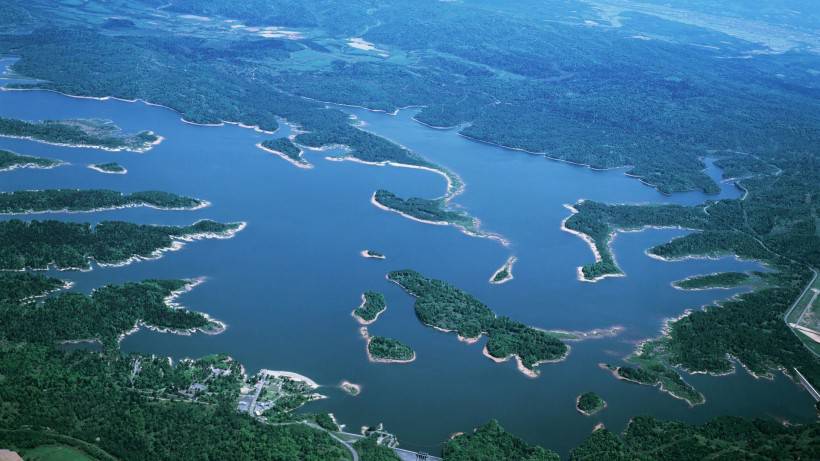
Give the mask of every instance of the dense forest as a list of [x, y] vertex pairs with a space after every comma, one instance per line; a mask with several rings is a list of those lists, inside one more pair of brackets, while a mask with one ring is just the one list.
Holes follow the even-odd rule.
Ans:
[[401, 461], [394, 451], [382, 445], [378, 444], [376, 439], [372, 437], [365, 437], [354, 443], [353, 446], [356, 450], [361, 458], [362, 461]]
[[240, 223], [223, 224], [207, 220], [199, 221], [189, 226], [164, 226], [142, 225], [117, 221], [103, 221], [92, 228], [89, 223], [74, 223], [58, 221], [31, 221], [10, 220], [0, 222], [0, 270], [45, 269], [51, 266], [61, 269], [88, 269], [92, 259], [101, 264], [121, 264], [134, 257], [145, 258], [157, 257], [160, 251], [172, 248], [176, 241], [194, 238], [223, 238], [230, 235], [241, 227]]
[[379, 336], [374, 336], [368, 338], [368, 352], [371, 358], [377, 361], [404, 362], [413, 360], [415, 357], [415, 353], [412, 348], [396, 339]]
[[91, 296], [79, 293], [70, 292], [48, 297], [41, 301], [25, 303], [11, 303], [0, 306], [0, 315], [2, 335], [6, 339], [19, 342], [42, 343], [77, 340], [98, 340], [108, 347], [114, 347], [119, 337], [141, 324], [155, 328], [174, 331], [216, 330], [222, 328], [221, 324], [210, 320], [202, 314], [169, 306], [166, 299], [176, 291], [184, 289], [190, 282], [179, 280], [151, 280], [138, 283], [105, 286], [94, 291]]
[[602, 410], [606, 407], [606, 402], [597, 394], [593, 392], [587, 392], [577, 396], [576, 406], [577, 410], [586, 416], [590, 416], [595, 414]]
[[785, 425], [772, 420], [751, 420], [729, 416], [716, 418], [702, 425], [691, 425], [683, 423], [662, 421], [651, 417], [636, 417], [631, 420], [624, 434], [619, 436], [605, 429], [596, 430], [580, 445], [571, 451], [570, 461], [616, 460], [680, 460], [725, 459], [763, 460], [780, 459], [817, 459], [820, 454], [820, 446], [817, 441], [820, 436], [820, 424], [797, 426]]
[[99, 148], [109, 150], [124, 150], [136, 152], [144, 152], [160, 141], [160, 137], [149, 131], [145, 131], [135, 134], [124, 134], [113, 122], [100, 120], [51, 120], [34, 122], [0, 117], [0, 136], [28, 138], [48, 143], [84, 147]]
[[478, 339], [481, 335], [487, 335], [486, 351], [494, 358], [503, 359], [513, 356], [518, 357], [525, 368], [534, 373], [539, 362], [559, 360], [568, 354], [568, 347], [558, 339], [542, 330], [531, 327], [505, 317], [498, 317], [483, 303], [469, 294], [443, 281], [427, 278], [412, 270], [389, 272], [388, 279], [396, 283], [416, 299], [415, 310], [418, 319], [424, 324], [438, 329], [455, 332], [459, 337], [468, 340]]
[[145, 191], [126, 194], [110, 190], [98, 189], [51, 189], [30, 191], [0, 192], [0, 214], [17, 214], [26, 213], [70, 211], [93, 211], [126, 207], [145, 206], [162, 209], [173, 209], [177, 210], [198, 208], [206, 204], [201, 200], [185, 197], [171, 193], [159, 191]]
[[534, 461], [556, 461], [560, 459], [557, 454], [538, 446], [532, 446], [505, 431], [497, 421], [493, 420], [477, 428], [471, 433], [457, 435], [447, 442], [443, 449], [443, 458], [448, 461], [486, 461], [509, 460]]
[[5, 150], [0, 149], [0, 172], [18, 168], [52, 168], [61, 165], [63, 162], [56, 160], [19, 154]]
[[[14, 343], [2, 340], [0, 344], [0, 373], [5, 377], [0, 392], [0, 400], [14, 404], [0, 406], [0, 439], [7, 448], [20, 448], [38, 446], [62, 435], [83, 441], [119, 460], [188, 459], [194, 454], [196, 459], [257, 459], [264, 454], [265, 459], [321, 461], [350, 459], [350, 454], [326, 433], [301, 424], [267, 425], [236, 411], [235, 398], [228, 395], [217, 403], [206, 404], [153, 398], [131, 384], [129, 379], [133, 366], [131, 357], [115, 354], [105, 357], [86, 351], [67, 353], [55, 350], [52, 346]], [[155, 374], [154, 386], [162, 387], [172, 385], [163, 375]], [[22, 429], [36, 432], [26, 437], [15, 432]]]

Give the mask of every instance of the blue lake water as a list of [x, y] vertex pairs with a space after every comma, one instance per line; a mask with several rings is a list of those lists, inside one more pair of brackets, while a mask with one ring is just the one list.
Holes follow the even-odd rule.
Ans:
[[[114, 153], [91, 149], [61, 147], [0, 137], [0, 148], [67, 161], [70, 165], [49, 170], [17, 170], [0, 174], [0, 190], [56, 188], [109, 188], [122, 191], [163, 190], [207, 199], [213, 206], [188, 213], [133, 209], [94, 213], [21, 216], [92, 222], [110, 219], [163, 224], [188, 224], [201, 218], [249, 223], [234, 239], [195, 242], [162, 258], [118, 268], [97, 268], [89, 272], [60, 272], [59, 277], [75, 281], [77, 290], [88, 291], [103, 284], [154, 278], [206, 277], [208, 281], [180, 299], [185, 305], [227, 322], [224, 334], [180, 336], [141, 331], [126, 338], [122, 349], [185, 358], [226, 351], [253, 372], [260, 368], [292, 370], [316, 379], [330, 398], [307, 405], [304, 411], [331, 411], [351, 430], [381, 422], [408, 448], [435, 452], [452, 432], [467, 431], [493, 417], [518, 436], [564, 453], [583, 439], [597, 422], [620, 431], [631, 416], [647, 414], [696, 422], [721, 414], [764, 416], [807, 422], [815, 417], [810, 396], [788, 379], [756, 380], [742, 371], [728, 377], [685, 376], [706, 395], [707, 404], [693, 408], [654, 389], [618, 381], [597, 367], [598, 362], [619, 362], [642, 339], [657, 336], [664, 319], [736, 293], [736, 289], [688, 292], [672, 289], [670, 282], [694, 274], [726, 270], [760, 269], [759, 265], [730, 258], [667, 263], [648, 258], [643, 250], [684, 232], [656, 230], [618, 235], [612, 247], [627, 276], [593, 284], [577, 282], [575, 268], [593, 259], [587, 244], [558, 228], [568, 212], [562, 205], [583, 198], [613, 202], [659, 202], [695, 204], [712, 197], [696, 192], [665, 196], [616, 170], [600, 172], [467, 140], [452, 130], [435, 130], [413, 122], [411, 110], [394, 116], [346, 108], [366, 124], [364, 128], [395, 141], [452, 170], [466, 182], [466, 191], [453, 201], [481, 220], [485, 229], [502, 234], [512, 242], [508, 249], [491, 240], [469, 237], [452, 228], [418, 223], [371, 206], [370, 195], [380, 187], [404, 196], [437, 197], [445, 191], [443, 178], [425, 171], [324, 161], [332, 152], [306, 154], [316, 168], [302, 170], [253, 146], [270, 136], [236, 126], [205, 127], [186, 124], [171, 110], [138, 103], [69, 98], [52, 92], [0, 92], [0, 115], [25, 119], [109, 118], [128, 131], [153, 130], [167, 139], [146, 154]], [[451, 282], [487, 303], [495, 311], [536, 327], [580, 330], [621, 325], [626, 330], [618, 337], [574, 343], [567, 361], [541, 366], [541, 375], [533, 380], [516, 371], [514, 363], [496, 364], [481, 355], [482, 342], [469, 346], [417, 322], [410, 297], [383, 277], [388, 271], [405, 267]], [[368, 288], [384, 292], [389, 308], [370, 329], [371, 333], [394, 337], [414, 347], [418, 358], [410, 365], [371, 364], [366, 358], [365, 344], [350, 313]], [[575, 396], [592, 389], [610, 404], [601, 414], [587, 418], [574, 411]], [[511, 255], [518, 257], [512, 282], [490, 286], [487, 278]], [[127, 175], [105, 175], [86, 168], [89, 163], [116, 161], [128, 169]], [[348, 396], [333, 386], [345, 379], [364, 386], [359, 397]], [[387, 254], [387, 261], [367, 260], [358, 254], [366, 247]], [[722, 197], [738, 197], [741, 191], [725, 183]], [[710, 165], [707, 172], [717, 178], [720, 172]], [[285, 126], [274, 136], [288, 135]]]

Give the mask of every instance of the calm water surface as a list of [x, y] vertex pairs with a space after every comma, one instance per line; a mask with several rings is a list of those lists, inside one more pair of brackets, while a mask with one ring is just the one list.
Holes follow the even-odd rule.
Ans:
[[[158, 260], [123, 267], [59, 273], [85, 292], [103, 284], [154, 278], [206, 277], [208, 281], [180, 299], [190, 308], [210, 313], [230, 326], [221, 336], [179, 336], [140, 331], [123, 341], [123, 350], [190, 358], [223, 351], [244, 363], [250, 372], [263, 368], [298, 371], [325, 385], [329, 399], [309, 404], [304, 411], [331, 411], [351, 430], [380, 422], [398, 435], [403, 447], [435, 452], [448, 436], [495, 418], [516, 435], [564, 453], [583, 439], [597, 422], [620, 431], [631, 416], [645, 414], [697, 422], [719, 414], [770, 416], [803, 422], [815, 418], [810, 396], [786, 378], [756, 380], [741, 371], [729, 377], [687, 376], [706, 396], [707, 404], [693, 408], [654, 389], [617, 381], [596, 366], [600, 362], [618, 362], [642, 339], [657, 335], [664, 319], [738, 292], [734, 290], [684, 292], [671, 288], [670, 282], [694, 274], [728, 270], [760, 269], [758, 265], [729, 258], [666, 263], [648, 258], [643, 250], [684, 232], [660, 229], [619, 235], [612, 246], [627, 276], [593, 284], [577, 282], [574, 268], [593, 259], [586, 243], [558, 228], [568, 212], [562, 205], [583, 198], [610, 202], [699, 203], [710, 197], [694, 192], [667, 197], [616, 170], [601, 172], [470, 141], [449, 130], [433, 130], [412, 121], [412, 110], [393, 116], [359, 110], [348, 110], [366, 124], [364, 128], [398, 142], [459, 174], [468, 187], [454, 202], [482, 220], [484, 228], [505, 235], [512, 243], [508, 249], [491, 240], [469, 237], [450, 227], [424, 225], [378, 209], [368, 202], [375, 189], [384, 188], [403, 196], [437, 197], [445, 191], [444, 179], [428, 172], [323, 160], [329, 152], [306, 154], [316, 168], [304, 171], [253, 146], [267, 135], [235, 126], [205, 127], [182, 123], [175, 112], [146, 104], [68, 98], [53, 92], [0, 92], [0, 115], [25, 119], [109, 118], [128, 131], [153, 130], [167, 139], [147, 154], [117, 153], [0, 138], [0, 148], [69, 161], [71, 165], [50, 170], [18, 170], [0, 174], [0, 190], [56, 188], [109, 188], [122, 191], [161, 190], [208, 199], [214, 206], [188, 213], [135, 209], [85, 214], [54, 214], [57, 219], [92, 222], [113, 219], [162, 224], [189, 224], [199, 219], [248, 222], [248, 227], [233, 239], [195, 242]], [[574, 343], [567, 361], [542, 366], [538, 379], [528, 379], [511, 363], [497, 365], [480, 355], [483, 341], [471, 346], [420, 324], [414, 316], [411, 297], [383, 278], [388, 271], [405, 267], [452, 282], [487, 303], [496, 312], [537, 327], [579, 330], [620, 325], [626, 329], [619, 337]], [[384, 292], [389, 308], [370, 329], [372, 333], [394, 337], [414, 347], [419, 358], [410, 365], [369, 364], [355, 320], [349, 315], [367, 288]], [[573, 409], [577, 393], [595, 390], [610, 404], [599, 416], [583, 417]], [[486, 283], [492, 272], [514, 253], [518, 257], [513, 281], [498, 287]], [[89, 163], [116, 161], [129, 169], [126, 175], [105, 175], [86, 168]], [[353, 398], [334, 388], [343, 379], [363, 385], [363, 393]], [[387, 261], [367, 260], [358, 255], [366, 247], [387, 254]], [[738, 189], [724, 184], [723, 197], [739, 197]], [[707, 172], [717, 178], [720, 172], [710, 165]], [[275, 136], [289, 134], [285, 126]]]

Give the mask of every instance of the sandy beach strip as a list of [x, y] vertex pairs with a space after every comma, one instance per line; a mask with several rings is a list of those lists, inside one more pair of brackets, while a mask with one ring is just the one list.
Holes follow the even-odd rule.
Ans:
[[287, 378], [293, 381], [300, 382], [304, 383], [313, 390], [321, 386], [313, 380], [301, 374], [289, 371], [285, 371], [264, 369], [260, 369], [258, 373], [269, 377], [278, 378]]

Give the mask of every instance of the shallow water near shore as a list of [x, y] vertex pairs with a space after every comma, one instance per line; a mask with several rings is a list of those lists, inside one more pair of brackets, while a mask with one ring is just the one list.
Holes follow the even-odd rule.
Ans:
[[[206, 282], [178, 299], [180, 303], [225, 322], [229, 328], [220, 335], [179, 336], [142, 330], [124, 339], [123, 350], [190, 358], [223, 351], [243, 362], [250, 373], [261, 368], [299, 372], [327, 387], [345, 380], [362, 385], [362, 393], [355, 398], [331, 387], [320, 390], [332, 398], [308, 404], [304, 411], [330, 411], [354, 433], [361, 426], [384, 422], [386, 429], [396, 433], [403, 447], [436, 453], [451, 432], [468, 431], [494, 417], [515, 434], [565, 454], [600, 422], [619, 432], [631, 416], [647, 414], [696, 422], [721, 414], [771, 416], [797, 422], [815, 419], [810, 395], [781, 375], [771, 381], [754, 379], [741, 369], [729, 377], [684, 376], [706, 395], [707, 403], [694, 408], [655, 389], [618, 381], [596, 366], [600, 362], [618, 363], [642, 339], [658, 335], [664, 319], [739, 292], [735, 290], [680, 291], [669, 283], [693, 274], [761, 268], [756, 263], [731, 259], [664, 262], [648, 258], [643, 250], [686, 232], [677, 230], [652, 230], [618, 235], [612, 247], [627, 276], [590, 283], [577, 282], [575, 268], [592, 260], [590, 249], [582, 240], [559, 229], [568, 212], [562, 205], [583, 198], [610, 202], [697, 203], [717, 197], [694, 192], [665, 196], [616, 170], [602, 172], [467, 140], [452, 130], [435, 130], [413, 122], [410, 109], [395, 116], [346, 108], [365, 124], [364, 128], [397, 142], [460, 175], [467, 189], [452, 202], [482, 220], [482, 227], [510, 239], [509, 249], [492, 240], [468, 237], [452, 227], [425, 225], [378, 209], [369, 203], [372, 192], [383, 187], [401, 196], [438, 197], [446, 190], [442, 176], [419, 170], [325, 161], [324, 156], [340, 152], [305, 153], [315, 169], [303, 170], [254, 146], [270, 136], [237, 126], [205, 127], [183, 123], [174, 111], [141, 103], [76, 99], [45, 91], [0, 91], [0, 115], [24, 119], [109, 118], [127, 131], [153, 130], [166, 141], [144, 154], [52, 146], [25, 140], [0, 138], [0, 149], [63, 160], [71, 164], [48, 170], [22, 169], [0, 173], [0, 189], [107, 188], [123, 191], [162, 190], [209, 200], [213, 205], [197, 211], [165, 211], [137, 208], [91, 213], [13, 216], [22, 219], [59, 219], [88, 222], [116, 219], [145, 223], [184, 225], [205, 218], [223, 221], [246, 221], [249, 226], [232, 239], [193, 242], [161, 258], [124, 266], [54, 274], [77, 283], [73, 289], [87, 291], [104, 284], [155, 278], [206, 277]], [[481, 355], [484, 340], [470, 346], [419, 323], [412, 310], [413, 299], [383, 277], [390, 270], [406, 268], [448, 281], [478, 297], [499, 314], [546, 329], [583, 330], [621, 325], [626, 329], [617, 337], [574, 343], [567, 361], [542, 365], [540, 377], [531, 380], [517, 371], [513, 361], [497, 365]], [[368, 363], [358, 324], [349, 314], [368, 288], [384, 292], [389, 307], [369, 329], [371, 334], [395, 337], [415, 349], [418, 360], [406, 366]], [[575, 412], [575, 396], [591, 389], [608, 401], [608, 408], [592, 418]], [[492, 286], [487, 279], [511, 255], [516, 256], [512, 282]], [[102, 174], [87, 168], [88, 164], [115, 161], [129, 170], [125, 175]], [[386, 254], [385, 261], [362, 258], [363, 248]], [[723, 183], [721, 197], [739, 197], [742, 191]], [[718, 170], [709, 164], [708, 173], [718, 178]], [[288, 135], [285, 125], [274, 136]]]

